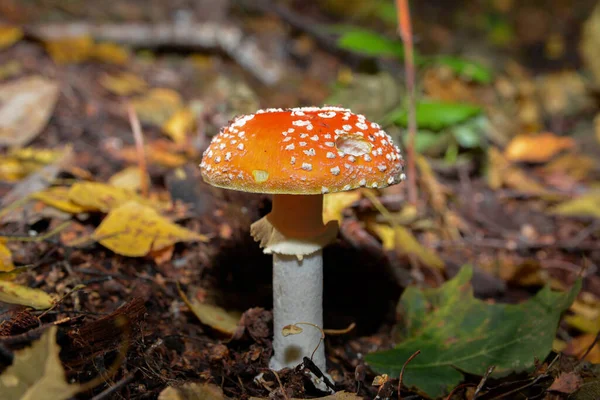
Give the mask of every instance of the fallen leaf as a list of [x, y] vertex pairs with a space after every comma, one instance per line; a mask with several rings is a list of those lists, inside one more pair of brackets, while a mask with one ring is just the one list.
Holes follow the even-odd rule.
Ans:
[[367, 229], [373, 232], [382, 240], [383, 248], [388, 251], [397, 249], [400, 253], [416, 257], [419, 261], [431, 268], [440, 269], [444, 269], [444, 261], [437, 255], [433, 249], [428, 249], [422, 246], [408, 228], [398, 225], [393, 228], [387, 225], [370, 222], [367, 225]]
[[194, 297], [190, 300], [180, 288], [178, 288], [180, 295], [186, 304], [201, 322], [224, 334], [233, 335], [237, 328], [238, 323], [241, 317], [241, 313], [228, 311], [218, 306], [202, 303]]
[[188, 107], [180, 109], [176, 112], [166, 121], [162, 127], [162, 131], [170, 137], [176, 144], [185, 144], [188, 140], [188, 136], [194, 129], [196, 121], [194, 113]]
[[23, 66], [21, 62], [17, 60], [10, 60], [0, 65], [0, 81], [3, 81], [21, 74], [22, 72]]
[[9, 248], [6, 247], [4, 239], [0, 237], [0, 272], [9, 272], [15, 269], [12, 259], [12, 254]]
[[172, 258], [174, 251], [175, 247], [176, 246], [172, 245], [155, 251], [151, 251], [149, 254], [157, 265], [162, 265], [170, 261]]
[[100, 78], [100, 84], [107, 90], [114, 94], [122, 96], [127, 96], [133, 94], [140, 93], [144, 91], [148, 88], [148, 84], [141, 78], [135, 74], [127, 72], [124, 72], [112, 75], [107, 73]]
[[107, 212], [120, 206], [130, 201], [134, 201], [138, 204], [157, 208], [160, 208], [160, 205], [147, 200], [131, 190], [102, 183], [94, 182], [78, 182], [69, 188], [68, 198], [74, 203], [89, 210], [95, 210], [103, 212]]
[[521, 169], [517, 165], [512, 165], [498, 149], [492, 147], [488, 149], [488, 167], [487, 178], [490, 188], [494, 189], [498, 189], [504, 186], [526, 194], [541, 196], [552, 196], [555, 195], [535, 180], [531, 178]]
[[598, 400], [600, 397], [600, 380], [592, 380], [581, 385], [581, 387], [574, 393], [569, 396], [567, 400]]
[[554, 292], [547, 286], [529, 300], [519, 304], [491, 304], [475, 298], [470, 280], [474, 271], [469, 267], [463, 267], [455, 277], [438, 288], [432, 289], [406, 288], [396, 309], [399, 316], [397, 346], [391, 350], [369, 354], [364, 358], [375, 372], [398, 376], [405, 362], [415, 351], [420, 350], [420, 354], [405, 367], [403, 383], [409, 387], [417, 387], [431, 397], [437, 398], [455, 386], [463, 379], [460, 371], [475, 375], [483, 376], [490, 365], [497, 367], [491, 376], [501, 376], [531, 369], [537, 360], [543, 360], [551, 350], [553, 341], [561, 314], [570, 306], [581, 287], [581, 279], [567, 292]]
[[112, 186], [137, 191], [141, 189], [144, 178], [148, 184], [150, 179], [147, 174], [142, 178], [142, 174], [138, 166], [130, 166], [118, 172], [109, 178], [108, 183]]
[[583, 333], [594, 334], [594, 335], [600, 332], [600, 301], [593, 296], [589, 292], [585, 292], [569, 307], [572, 314], [565, 316], [564, 321], [570, 326], [577, 329]]
[[585, 217], [600, 218], [600, 191], [591, 191], [575, 199], [566, 201], [557, 205], [549, 210], [551, 213], [565, 216], [574, 216]]
[[69, 187], [53, 187], [40, 192], [33, 193], [30, 197], [56, 209], [72, 214], [76, 214], [85, 212], [91, 210], [73, 202], [69, 198]]
[[119, 65], [123, 65], [126, 64], [129, 58], [129, 51], [123, 47], [114, 43], [98, 43], [93, 46], [90, 56], [94, 59], [101, 62]]
[[578, 358], [582, 357], [588, 350], [593, 343], [595, 343], [591, 350], [587, 353], [586, 360], [593, 364], [600, 364], [600, 344], [596, 343], [595, 344], [597, 333], [592, 334], [585, 334], [574, 338], [568, 343], [567, 347], [564, 351], [565, 354]]
[[31, 347], [16, 351], [13, 363], [0, 376], [0, 392], [5, 399], [24, 400], [50, 399], [57, 400], [65, 400], [70, 398], [80, 391], [80, 384], [69, 384], [66, 380], [65, 372], [59, 357], [60, 348], [56, 343], [57, 326], [52, 326], [43, 334], [39, 340], [34, 342]]
[[42, 290], [23, 286], [10, 282], [0, 280], [0, 302], [28, 306], [38, 310], [50, 308], [54, 303], [53, 298]]
[[542, 163], [547, 161], [560, 152], [564, 150], [574, 148], [575, 142], [571, 137], [561, 137], [551, 133], [547, 132], [533, 135], [527, 134], [522, 134], [517, 136], [510, 141], [507, 146], [504, 153], [507, 160], [514, 162], [519, 162]]
[[564, 174], [576, 181], [581, 181], [587, 178], [596, 165], [596, 160], [592, 157], [572, 152], [557, 157], [539, 169], [545, 174]]
[[565, 394], [569, 394], [575, 392], [583, 383], [583, 379], [579, 375], [574, 372], [570, 372], [566, 373], [562, 373], [555, 379], [551, 385], [547, 390], [550, 391], [557, 392]]
[[593, 11], [583, 25], [581, 32], [581, 40], [579, 48], [582, 58], [587, 68], [592, 73], [596, 85], [600, 84], [600, 57], [597, 50], [600, 46], [600, 4], [597, 4]]
[[336, 220], [341, 223], [342, 217], [342, 212], [347, 208], [360, 199], [361, 195], [360, 191], [347, 191], [343, 192], [331, 193], [324, 195], [323, 213], [323, 222], [325, 223]]
[[176, 387], [168, 387], [159, 394], [158, 400], [227, 400], [228, 398], [223, 393], [222, 389], [214, 384], [206, 383], [187, 383]]
[[38, 76], [31, 76], [0, 85], [0, 145], [14, 147], [20, 147], [31, 141], [42, 131], [54, 109], [59, 93], [59, 88], [57, 82]]
[[88, 60], [93, 52], [94, 46], [94, 42], [91, 36], [66, 37], [45, 41], [45, 46], [48, 53], [55, 63], [59, 64], [80, 63]]
[[[363, 400], [364, 398], [363, 396], [359, 396], [355, 394], [344, 391], [339, 391], [332, 395], [329, 395], [324, 397], [320, 397], [319, 400]], [[267, 398], [255, 397], [250, 397], [249, 400], [268, 400]], [[300, 398], [290, 398], [290, 400], [303, 400]]]
[[0, 25], [0, 50], [6, 49], [11, 46], [17, 42], [22, 38], [24, 34], [21, 28], [14, 26], [4, 25]]
[[176, 111], [182, 108], [183, 102], [180, 95], [173, 90], [164, 88], [157, 88], [151, 90], [142, 96], [132, 100], [132, 104], [137, 113], [139, 118], [142, 122], [158, 126], [162, 126]]
[[104, 246], [118, 254], [131, 257], [139, 257], [144, 256], [151, 252], [160, 250], [179, 242], [208, 241], [207, 237], [184, 228], [175, 224], [159, 214], [155, 209], [135, 201], [130, 201], [111, 210], [95, 231], [93, 236]]

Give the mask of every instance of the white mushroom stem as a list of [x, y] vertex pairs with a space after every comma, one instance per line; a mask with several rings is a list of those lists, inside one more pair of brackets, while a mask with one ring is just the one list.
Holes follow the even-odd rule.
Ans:
[[326, 373], [326, 361], [323, 343], [313, 352], [320, 343], [321, 332], [308, 326], [301, 326], [304, 332], [284, 337], [282, 331], [285, 326], [302, 322], [312, 324], [323, 329], [323, 311], [322, 307], [323, 289], [323, 271], [322, 248], [333, 240], [337, 233], [337, 222], [323, 223], [323, 195], [274, 195], [272, 212], [252, 225], [251, 232], [254, 237], [261, 245], [266, 253], [273, 253], [273, 295], [274, 337], [273, 344], [274, 354], [270, 362], [270, 368], [277, 370], [286, 367], [292, 368], [301, 363], [304, 357], [309, 357], [322, 372]]

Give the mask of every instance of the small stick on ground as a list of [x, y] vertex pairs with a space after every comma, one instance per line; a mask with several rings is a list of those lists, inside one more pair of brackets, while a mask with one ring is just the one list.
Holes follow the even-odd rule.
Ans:
[[147, 176], [148, 178], [147, 170], [143, 135], [140, 123], [134, 108], [131, 104], [127, 104], [127, 108], [130, 125], [133, 133], [135, 142], [141, 181], [141, 190], [142, 196], [147, 197], [149, 190]]
[[409, 138], [407, 148], [407, 180], [408, 200], [410, 204], [416, 205], [418, 197], [418, 191], [416, 182], [415, 151], [416, 122], [415, 99], [415, 71], [411, 21], [408, 0], [396, 0], [398, 27], [398, 33], [404, 44], [404, 57], [406, 84], [408, 95], [408, 132]]
[[417, 356], [422, 352], [418, 350], [410, 356], [405, 362], [403, 365], [399, 375], [398, 390], [398, 400], [402, 400], [401, 390], [405, 368], [407, 365], [409, 363]]
[[479, 384], [478, 384], [474, 394], [471, 400], [475, 400], [477, 398], [490, 375], [492, 374], [495, 369], [495, 366], [491, 365], [486, 371]]

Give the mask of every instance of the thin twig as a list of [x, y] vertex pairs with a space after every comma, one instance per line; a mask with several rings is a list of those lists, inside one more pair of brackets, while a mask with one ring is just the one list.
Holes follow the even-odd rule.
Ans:
[[404, 372], [407, 365], [409, 363], [417, 356], [422, 352], [418, 350], [410, 356], [405, 362], [403, 365], [399, 375], [398, 390], [398, 400], [402, 400], [401, 390], [403, 379]]
[[471, 400], [475, 400], [477, 398], [490, 375], [492, 374], [496, 367], [492, 365], [486, 371], [479, 384], [478, 384], [474, 394]]
[[149, 191], [147, 177], [148, 176], [147, 171], [144, 143], [143, 134], [140, 123], [135, 110], [131, 104], [127, 104], [127, 108], [130, 125], [133, 132], [135, 142], [141, 182], [141, 190], [142, 196], [147, 197]]
[[415, 73], [414, 56], [410, 12], [408, 0], [396, 0], [398, 27], [398, 32], [404, 44], [404, 57], [406, 85], [408, 96], [408, 132], [409, 138], [407, 148], [407, 178], [408, 200], [412, 205], [416, 205], [418, 197], [418, 191], [416, 181], [415, 153], [416, 121], [416, 116], [415, 103], [416, 99], [415, 88]]

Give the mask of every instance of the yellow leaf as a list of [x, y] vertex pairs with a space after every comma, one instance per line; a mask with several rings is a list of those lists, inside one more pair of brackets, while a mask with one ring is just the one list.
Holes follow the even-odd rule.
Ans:
[[487, 178], [490, 188], [494, 189], [498, 189], [505, 186], [527, 194], [542, 196], [551, 196], [552, 194], [542, 185], [527, 176], [524, 171], [515, 165], [510, 164], [504, 156], [498, 149], [491, 147], [488, 151], [488, 157], [489, 165]]
[[70, 188], [66, 187], [53, 187], [43, 191], [32, 194], [30, 198], [38, 200], [49, 206], [68, 213], [76, 214], [91, 210], [73, 202], [69, 198], [69, 192]]
[[518, 135], [510, 141], [505, 150], [505, 156], [509, 161], [526, 162], [534, 162], [538, 163], [545, 162], [563, 150], [573, 148], [575, 145], [574, 139], [567, 137], [561, 137], [547, 132], [533, 135], [525, 134]]
[[6, 80], [21, 74], [23, 67], [21, 62], [17, 60], [10, 60], [0, 65], [0, 81]]
[[287, 325], [282, 328], [282, 334], [285, 338], [286, 337], [290, 335], [294, 335], [299, 334], [303, 332], [303, 329], [297, 325], [293, 324], [289, 325]]
[[95, 210], [107, 212], [130, 201], [134, 201], [139, 204], [154, 207], [159, 207], [161, 206], [141, 197], [132, 190], [101, 183], [93, 182], [80, 182], [73, 185], [68, 192], [68, 198], [74, 203], [89, 210]]
[[419, 154], [416, 158], [417, 165], [419, 169], [421, 180], [426, 192], [429, 194], [431, 204], [434, 210], [440, 214], [444, 214], [447, 210], [446, 203], [446, 197], [443, 190], [426, 158]]
[[13, 364], [6, 369], [0, 376], [0, 391], [3, 399], [33, 400], [42, 399], [65, 400], [70, 398], [80, 391], [80, 384], [69, 384], [66, 380], [65, 372], [59, 357], [60, 348], [56, 343], [57, 326], [53, 326], [43, 333], [38, 341], [33, 342], [32, 346], [15, 352]]
[[15, 269], [13, 264], [11, 251], [5, 246], [4, 239], [0, 238], [0, 272], [9, 272]]
[[444, 269], [444, 263], [435, 252], [433, 249], [424, 248], [407, 228], [398, 225], [394, 228], [387, 225], [372, 223], [367, 223], [367, 228], [377, 235], [382, 241], [383, 246], [385, 250], [391, 250], [398, 249], [401, 253], [414, 256], [420, 261], [431, 268]]
[[45, 126], [54, 109], [59, 91], [59, 85], [54, 81], [38, 76], [26, 77], [0, 85], [0, 145], [14, 147], [19, 147], [25, 145], [39, 134]]
[[81, 36], [77, 37], [69, 37], [45, 41], [46, 49], [50, 56], [57, 64], [80, 63], [89, 59], [93, 52], [94, 46], [93, 39], [89, 36]]
[[172, 89], [158, 88], [150, 91], [145, 95], [132, 100], [132, 104], [136, 111], [140, 120], [145, 123], [161, 126], [178, 110], [183, 107], [183, 102], [179, 94]]
[[46, 309], [51, 307], [54, 302], [51, 296], [41, 290], [18, 285], [14, 283], [0, 280], [0, 301], [3, 302], [13, 304], [17, 304], [31, 307], [35, 309]]
[[129, 54], [128, 50], [116, 44], [112, 43], [97, 43], [93, 48], [91, 52], [91, 56], [98, 61], [112, 64], [123, 65], [127, 62], [129, 58]]
[[[111, 177], [108, 182], [111, 186], [137, 191], [141, 188], [143, 179], [142, 180], [140, 168], [136, 166], [130, 166], [118, 172]], [[143, 178], [148, 182], [149, 181], [149, 177], [147, 175]]]
[[24, 33], [19, 27], [3, 25], [0, 28], [0, 50], [6, 49], [11, 46], [22, 38]]
[[202, 303], [195, 298], [189, 299], [178, 286], [179, 294], [190, 309], [203, 324], [207, 325], [220, 332], [231, 335], [236, 331], [238, 322], [241, 317], [241, 313], [228, 311], [218, 306]]
[[195, 127], [195, 114], [187, 107], [179, 110], [172, 115], [165, 123], [162, 127], [163, 132], [169, 136], [176, 144], [185, 144], [189, 135]]
[[208, 241], [207, 237], [179, 226], [160, 215], [152, 208], [134, 201], [130, 201], [110, 211], [95, 232], [93, 236], [104, 246], [118, 254], [131, 257], [138, 257], [145, 256], [150, 252], [159, 250], [179, 242]]
[[336, 220], [341, 223], [343, 210], [350, 206], [361, 198], [361, 191], [349, 191], [326, 194], [324, 197], [323, 214], [323, 220], [325, 223]]
[[587, 217], [600, 218], [600, 191], [592, 191], [572, 200], [566, 201], [550, 209], [551, 213], [567, 216], [576, 216]]
[[100, 78], [100, 84], [106, 89], [112, 93], [117, 95], [124, 96], [142, 92], [146, 90], [149, 85], [137, 75], [127, 72], [123, 72], [118, 74], [112, 75], [108, 74], [104, 75]]
[[226, 400], [230, 398], [225, 397], [221, 388], [213, 384], [207, 383], [187, 383], [180, 386], [174, 387], [168, 387], [159, 394], [158, 400]]

